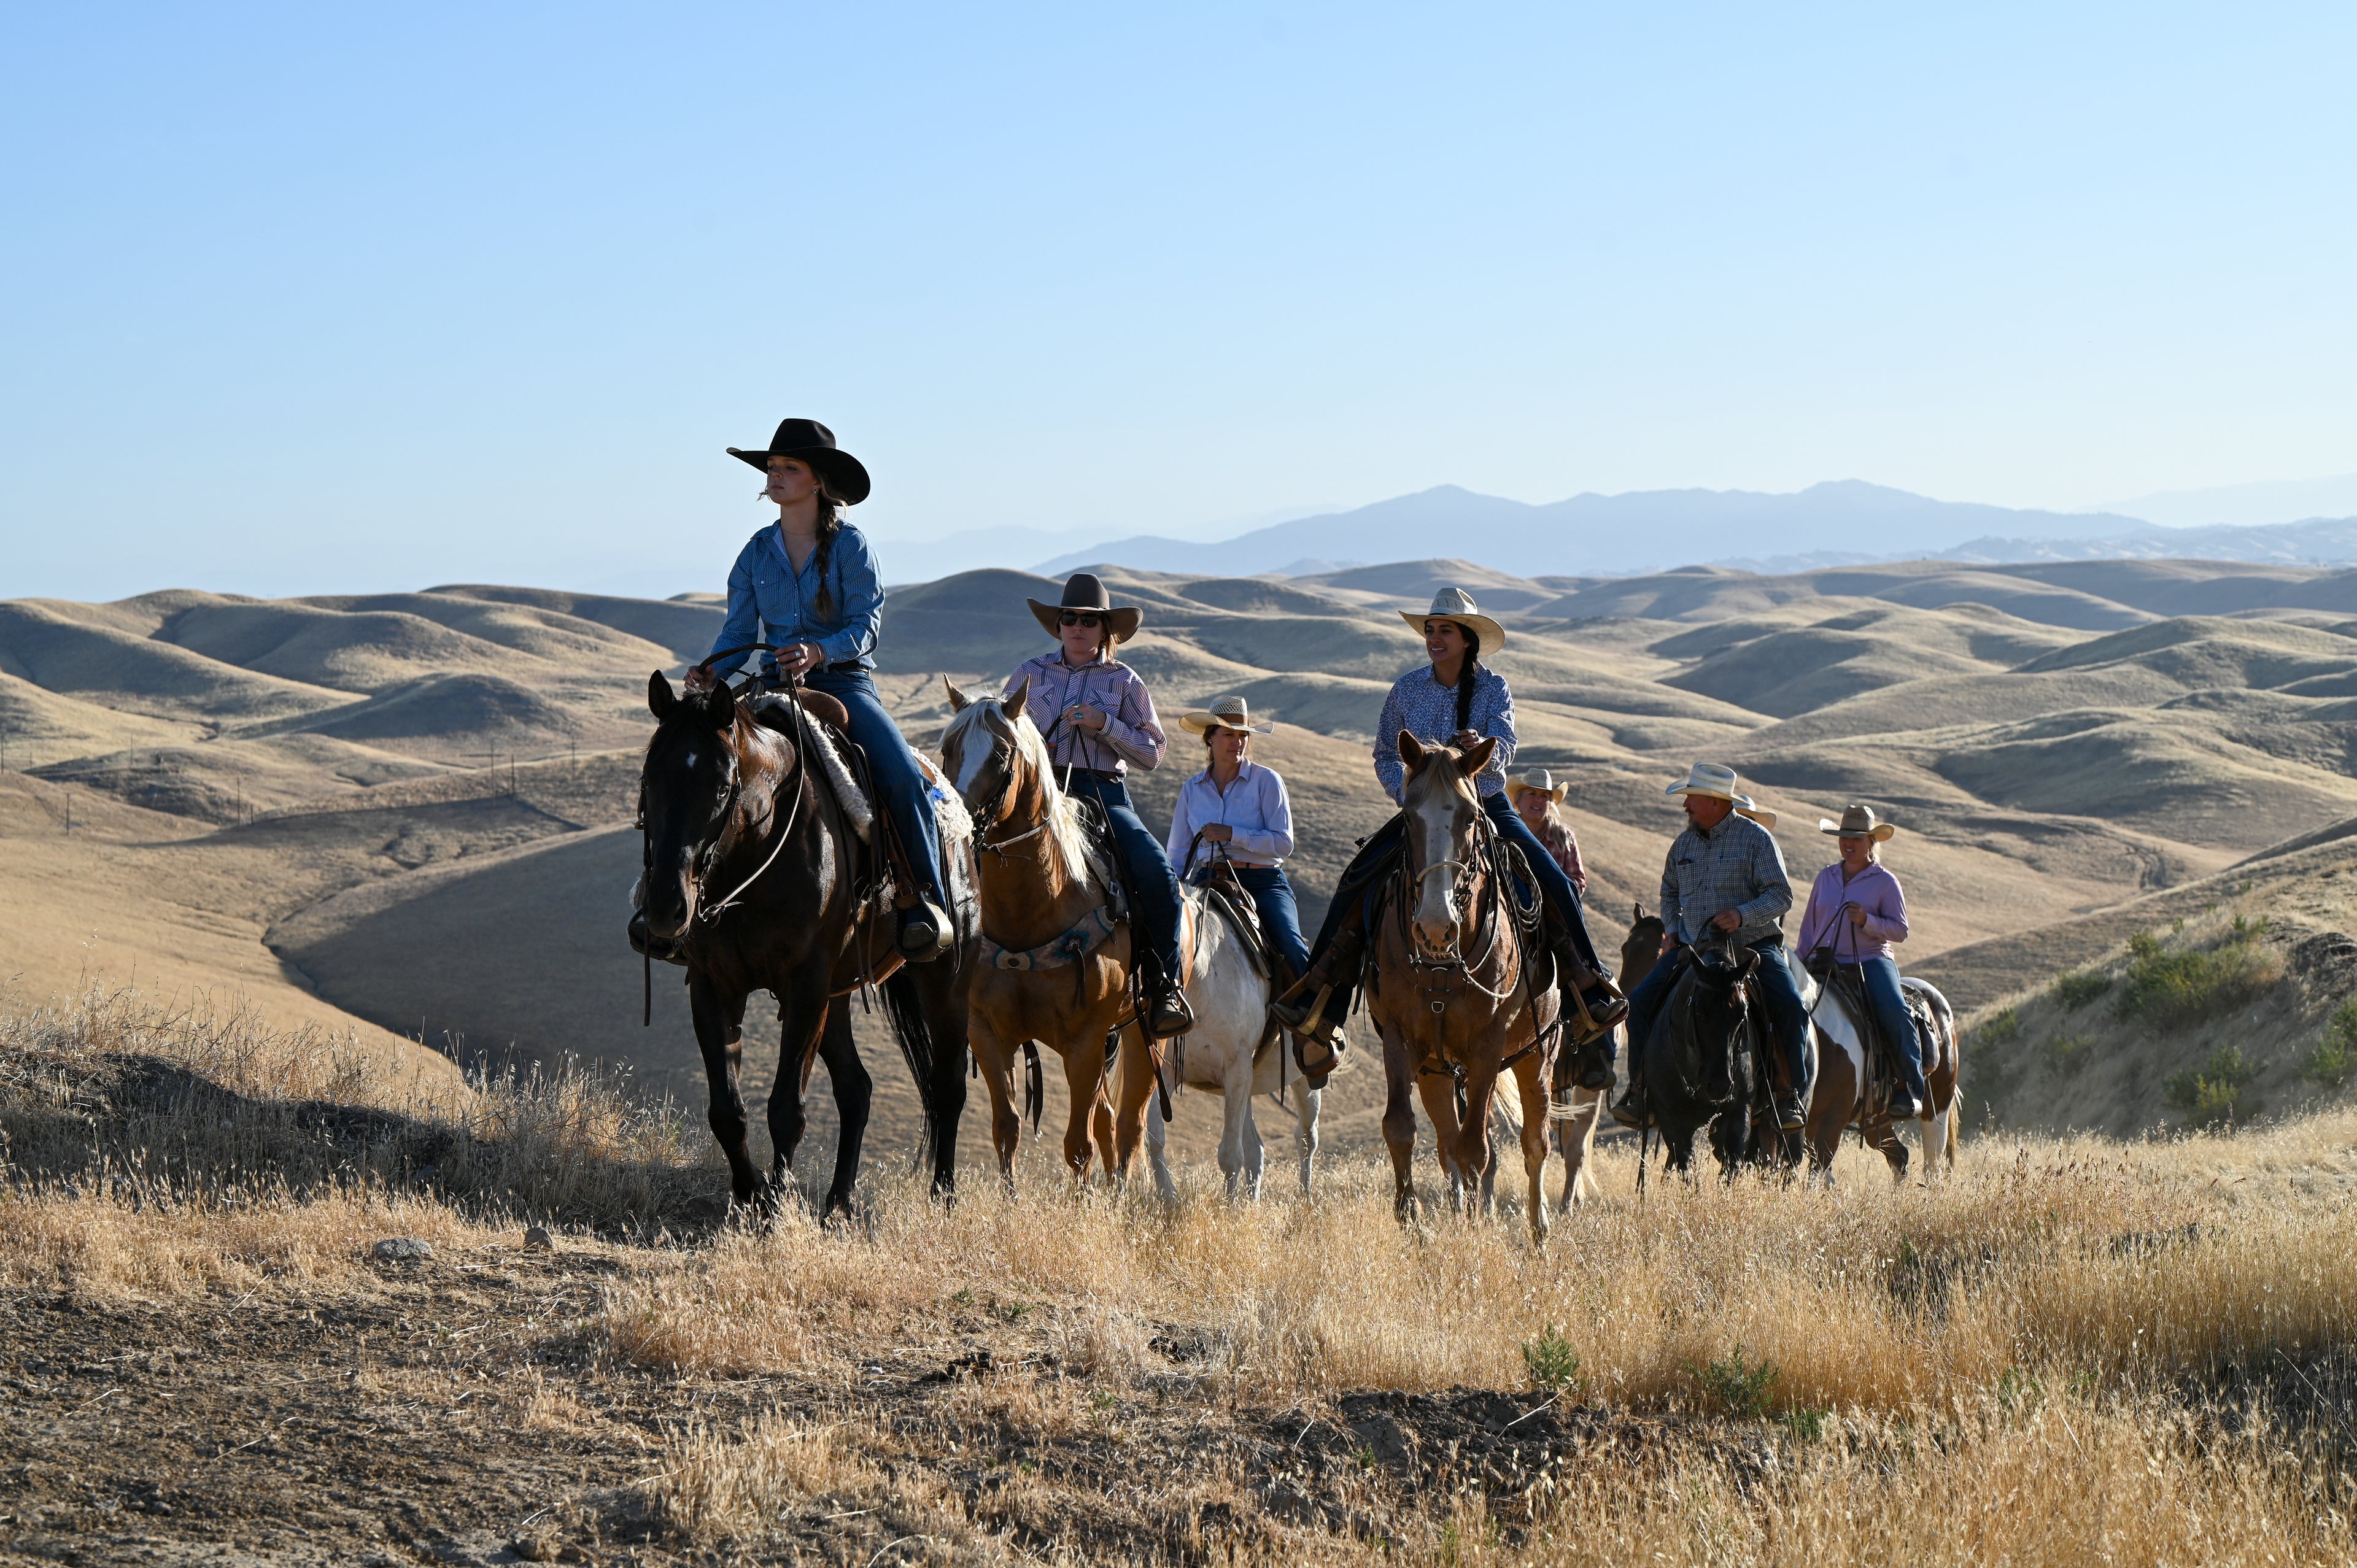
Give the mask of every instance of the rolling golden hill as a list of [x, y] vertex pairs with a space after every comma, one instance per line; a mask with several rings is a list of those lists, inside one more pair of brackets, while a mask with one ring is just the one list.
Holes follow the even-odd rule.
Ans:
[[[1569, 778], [1599, 942], [1616, 940], [1634, 903], [1651, 904], [1677, 814], [1662, 788], [1698, 757], [1738, 766], [1770, 809], [1797, 883], [1832, 857], [1815, 820], [1863, 799], [1902, 824], [1888, 859], [1909, 886], [1917, 931], [1903, 956], [1982, 1006], [2099, 959], [2126, 972], [2129, 935], [2241, 897], [2235, 864], [2357, 814], [2357, 574], [2163, 561], [1966, 569], [1935, 563], [1770, 576], [1700, 568], [1638, 579], [1516, 579], [1458, 562], [1422, 562], [1296, 578], [1200, 578], [1104, 569], [1118, 596], [1146, 607], [1146, 629], [1127, 651], [1167, 715], [1234, 691], [1279, 721], [1259, 753], [1288, 777], [1303, 844], [1292, 868], [1313, 923], [1355, 839], [1387, 815], [1366, 751], [1384, 689], [1421, 651], [1394, 610], [1422, 608], [1439, 582], [1462, 583], [1510, 628], [1492, 662], [1513, 682], [1523, 761]], [[700, 657], [721, 620], [709, 595], [659, 601], [475, 585], [280, 602], [179, 590], [104, 605], [0, 602], [0, 971], [19, 991], [63, 991], [94, 979], [237, 992], [282, 1018], [346, 1028], [434, 1073], [447, 1058], [552, 1060], [570, 1053], [628, 1066], [645, 1088], [700, 1101], [704, 1086], [674, 971], [657, 971], [656, 1027], [639, 1027], [639, 967], [619, 937], [638, 850], [630, 828], [647, 672]], [[1025, 573], [988, 570], [891, 592], [878, 681], [911, 738], [929, 746], [946, 714], [942, 677], [993, 685], [1042, 640], [1022, 601], [1054, 586]], [[1992, 1045], [1990, 1103], [2013, 1120], [2036, 1098], [2053, 1122], [2131, 1128], [2170, 1119], [2158, 1056], [2136, 1088], [2101, 1074], [2048, 1083]], [[889, 1047], [863, 1017], [888, 1141], [913, 1125], [914, 1100]], [[1341, 1144], [1372, 1135], [1375, 1074], [1337, 1079], [1329, 1134]], [[1135, 784], [1148, 822], [1164, 822], [1196, 743], [1178, 733], [1169, 763]], [[2106, 1060], [2165, 1052], [2126, 1016], [2099, 1047]], [[1200, 1154], [1211, 1117], [1181, 1110], [1178, 1148]], [[2043, 1049], [2038, 1007], [2016, 1003], [2020, 1037]], [[2320, 991], [2287, 1014], [2312, 1034]], [[2337, 864], [2354, 840], [2298, 852]]]

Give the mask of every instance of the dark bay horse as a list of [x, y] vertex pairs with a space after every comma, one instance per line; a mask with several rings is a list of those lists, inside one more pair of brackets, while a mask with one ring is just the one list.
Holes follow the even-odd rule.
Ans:
[[[841, 1140], [823, 1215], [849, 1208], [873, 1087], [853, 1045], [842, 997], [874, 979], [923, 1103], [936, 1197], [953, 1195], [956, 1133], [965, 1095], [967, 986], [979, 943], [969, 844], [944, 829], [942, 860], [952, 897], [952, 948], [931, 963], [903, 967], [894, 946], [895, 924], [879, 877], [858, 875], [875, 861], [830, 784], [816, 748], [839, 746], [799, 707], [787, 707], [783, 731], [759, 722], [724, 687], [682, 697], [659, 671], [651, 677], [647, 700], [658, 725], [643, 760], [640, 812], [646, 847], [642, 905], [650, 934], [673, 945], [685, 962], [692, 1015], [708, 1079], [710, 1123], [730, 1167], [733, 1202], [771, 1212], [791, 1180], [791, 1159], [807, 1126], [803, 1102], [813, 1059], [825, 1058], [841, 1120]], [[743, 1016], [748, 996], [765, 989], [779, 1000], [781, 1023], [780, 1060], [767, 1110], [774, 1156], [766, 1180], [751, 1160], [740, 1074]], [[886, 831], [878, 810], [866, 832]]]
[[[1669, 1169], [1689, 1171], [1695, 1134], [1707, 1125], [1723, 1173], [1731, 1176], [1738, 1165], [1764, 1152], [1754, 1127], [1767, 1102], [1766, 1064], [1772, 1047], [1767, 1018], [1749, 1005], [1747, 983], [1760, 958], [1747, 947], [1725, 949], [1714, 944], [1683, 950], [1662, 961], [1680, 961], [1684, 970], [1643, 1044], [1644, 1076]], [[1771, 1109], [1765, 1144], [1777, 1144]]]
[[[1402, 798], [1406, 828], [1400, 871], [1375, 921], [1366, 1006], [1383, 1044], [1388, 1094], [1382, 1127], [1395, 1171], [1395, 1214], [1406, 1220], [1417, 1211], [1413, 1178], [1415, 1095], [1424, 1102], [1456, 1206], [1478, 1205], [1486, 1190], [1491, 1161], [1490, 1123], [1493, 1093], [1501, 1073], [1512, 1071], [1521, 1102], [1519, 1134], [1529, 1187], [1528, 1216], [1534, 1239], [1544, 1240], [1551, 1224], [1543, 1179], [1548, 1155], [1549, 1084], [1560, 1035], [1556, 996], [1540, 944], [1521, 918], [1511, 877], [1500, 874], [1492, 834], [1470, 782], [1492, 755], [1493, 738], [1464, 750], [1422, 743], [1403, 731], [1397, 744], [1407, 772]], [[1456, 1097], [1461, 1081], [1465, 1111], [1460, 1120]]]

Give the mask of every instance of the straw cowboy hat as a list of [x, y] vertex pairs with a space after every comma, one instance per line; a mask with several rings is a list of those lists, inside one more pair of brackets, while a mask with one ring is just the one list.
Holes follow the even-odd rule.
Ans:
[[1778, 818], [1775, 812], [1756, 807], [1751, 797], [1736, 791], [1738, 777], [1735, 769], [1721, 765], [1698, 762], [1691, 765], [1688, 778], [1665, 788], [1665, 795], [1682, 796], [1693, 794], [1728, 800], [1738, 813], [1772, 831]]
[[1504, 787], [1511, 804], [1517, 803], [1521, 793], [1534, 792], [1547, 796], [1553, 802], [1561, 803], [1567, 796], [1568, 783], [1558, 786], [1553, 782], [1550, 771], [1544, 768], [1532, 768], [1520, 775], [1509, 775]]
[[1203, 734], [1215, 729], [1228, 730], [1247, 735], [1273, 733], [1273, 725], [1255, 726], [1251, 724], [1246, 699], [1241, 695], [1229, 695], [1215, 699], [1206, 710], [1189, 711], [1180, 717], [1181, 727], [1191, 733]]
[[1427, 621], [1434, 618], [1452, 620], [1471, 630], [1479, 637], [1483, 653], [1494, 651], [1504, 645], [1505, 632], [1496, 620], [1480, 613], [1473, 598], [1460, 588], [1448, 586], [1436, 593], [1428, 610], [1421, 613], [1401, 611], [1402, 619], [1421, 636]]
[[867, 499], [871, 489], [869, 475], [859, 460], [838, 447], [831, 429], [814, 420], [789, 417], [780, 423], [767, 447], [759, 449], [726, 448], [728, 454], [766, 473], [771, 456], [787, 456], [805, 461], [821, 478], [827, 492], [843, 505], [856, 505]]
[[1125, 642], [1135, 635], [1142, 620], [1142, 610], [1135, 607], [1114, 607], [1101, 580], [1094, 574], [1078, 573], [1067, 580], [1060, 603], [1052, 607], [1032, 598], [1026, 601], [1038, 620], [1050, 636], [1060, 636], [1060, 614], [1071, 610], [1093, 612], [1102, 617], [1111, 642]]
[[1819, 828], [1820, 832], [1843, 838], [1864, 837], [1878, 843], [1888, 841], [1896, 832], [1895, 824], [1878, 820], [1871, 807], [1852, 803], [1846, 808], [1839, 822], [1820, 818]]

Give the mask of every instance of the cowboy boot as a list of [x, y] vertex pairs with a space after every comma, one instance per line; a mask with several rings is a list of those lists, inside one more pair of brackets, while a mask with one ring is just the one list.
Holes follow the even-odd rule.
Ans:
[[1142, 987], [1146, 998], [1142, 1009], [1145, 1032], [1150, 1039], [1159, 1040], [1189, 1033], [1195, 1024], [1195, 1016], [1180, 985], [1157, 974], [1146, 977]]
[[1346, 921], [1324, 952], [1314, 958], [1308, 971], [1293, 986], [1288, 994], [1308, 996], [1308, 1002], [1271, 1004], [1270, 1014], [1295, 1036], [1294, 1051], [1297, 1066], [1318, 1086], [1332, 1072], [1343, 1050], [1340, 1018], [1329, 1016], [1329, 1004], [1336, 990], [1357, 981], [1366, 941], [1355, 920]]
[[909, 962], [927, 962], [938, 958], [951, 944], [951, 928], [947, 918], [930, 899], [920, 898], [897, 912], [896, 951]]

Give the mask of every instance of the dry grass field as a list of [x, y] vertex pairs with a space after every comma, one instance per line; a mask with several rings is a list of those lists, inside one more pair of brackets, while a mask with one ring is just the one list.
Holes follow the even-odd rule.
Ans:
[[[1281, 581], [1106, 574], [1148, 617], [1132, 652], [1168, 714], [1235, 690], [1280, 720], [1257, 754], [1286, 773], [1302, 832], [1293, 869], [1313, 921], [1355, 838], [1383, 821], [1365, 727], [1418, 645], [1396, 615], [1456, 580], [1506, 622], [1524, 760], [1570, 779], [1599, 941], [1652, 894], [1676, 815], [1661, 787], [1705, 757], [1754, 779], [1798, 881], [1832, 857], [1813, 822], [1857, 799], [1893, 817], [1917, 933], [1902, 956], [1965, 1011], [1965, 1145], [1954, 1181], [1899, 1188], [1853, 1149], [1830, 1190], [1757, 1178], [1638, 1190], [1630, 1142], [1602, 1140], [1603, 1197], [1533, 1251], [1519, 1216], [1394, 1224], [1375, 1137], [1379, 1073], [1334, 1079], [1318, 1197], [1236, 1208], [1215, 1197], [1213, 1112], [1182, 1098], [1172, 1134], [1183, 1200], [1068, 1187], [1032, 1145], [1017, 1198], [995, 1190], [979, 1117], [966, 1118], [963, 1201], [937, 1210], [909, 1183], [915, 1102], [892, 1047], [855, 1015], [879, 1092], [857, 1222], [823, 1233], [791, 1211], [766, 1234], [728, 1225], [677, 972], [659, 969], [650, 1030], [621, 930], [645, 674], [701, 655], [719, 607], [484, 586], [287, 602], [173, 591], [112, 605], [0, 603], [0, 1561], [317, 1562], [1087, 1560], [1517, 1562], [1601, 1552], [1676, 1563], [2349, 1561], [2357, 1111], [2357, 574], [2166, 562], [1530, 580], [1425, 562]], [[881, 686], [920, 745], [943, 719], [941, 677], [992, 682], [1039, 643], [1025, 574], [987, 571], [893, 593]], [[1147, 820], [1166, 821], [1180, 765], [1137, 781]], [[804, 1178], [833, 1153], [823, 1093]], [[757, 1107], [773, 1065], [749, 1052]]]
[[1017, 1198], [978, 1188], [945, 1212], [886, 1161], [856, 1226], [823, 1232], [791, 1213], [766, 1234], [719, 1226], [703, 1133], [583, 1078], [484, 1081], [459, 1098], [387, 1079], [336, 1040], [98, 993], [60, 1007], [12, 1000], [0, 1018], [1, 1443], [0, 1552], [86, 1563], [1014, 1561], [1526, 1563], [1588, 1554], [1666, 1563], [2309, 1563], [2351, 1561], [2357, 1370], [2346, 1343], [2357, 1300], [2357, 1114], [2330, 1111], [2222, 1137], [1973, 1139], [1953, 1178], [1930, 1189], [1857, 1176], [1831, 1191], [1755, 1177], [1636, 1189], [1626, 1153], [1603, 1157], [1603, 1197], [1534, 1251], [1515, 1216], [1395, 1224], [1383, 1174], [1365, 1157], [1337, 1161], [1318, 1198], [1232, 1206], [1199, 1177], [1172, 1207], [1135, 1191], [1072, 1190], [1036, 1164]]

